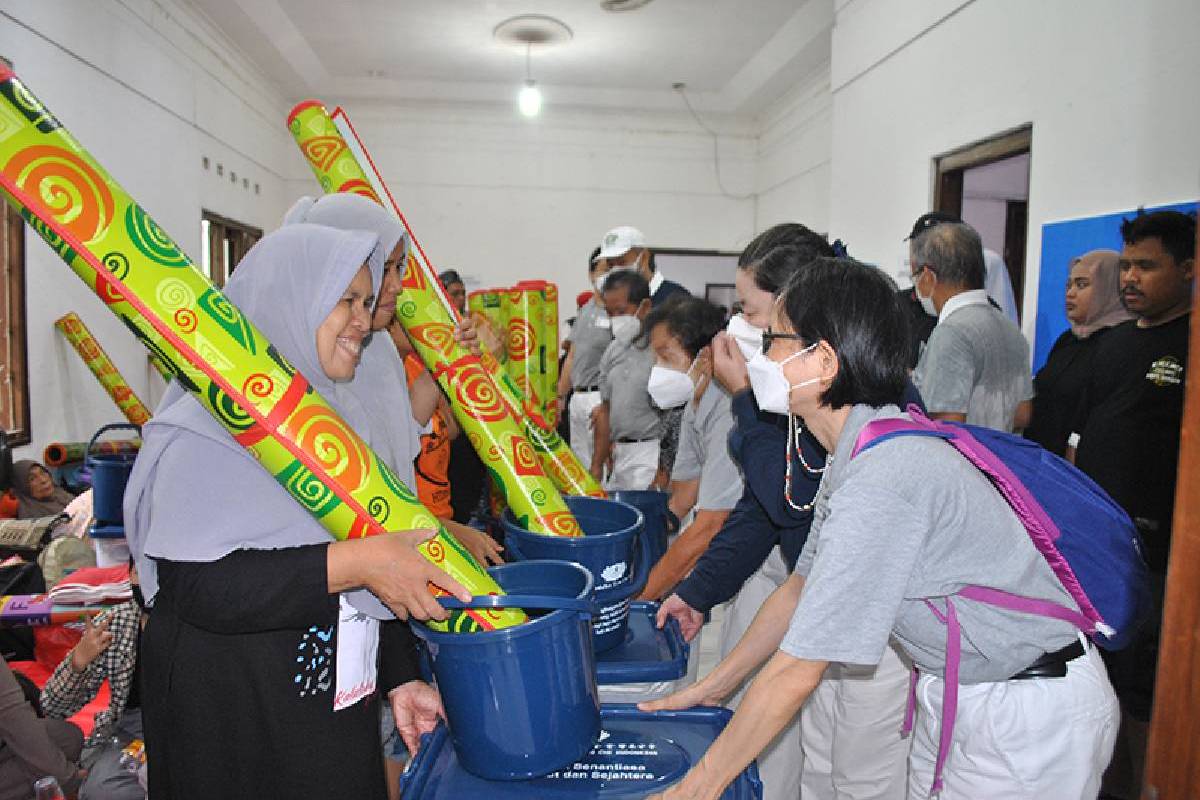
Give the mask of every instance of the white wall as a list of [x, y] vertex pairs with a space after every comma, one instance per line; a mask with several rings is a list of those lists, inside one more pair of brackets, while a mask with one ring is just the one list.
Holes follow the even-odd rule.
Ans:
[[[286, 206], [284, 179], [290, 139], [284, 127], [287, 106], [240, 56], [231, 50], [201, 22], [170, 0], [28, 0], [0, 3], [0, 53], [13, 62], [18, 75], [104, 167], [136, 198], [194, 259], [199, 257], [199, 224], [202, 208], [260, 227], [273, 228]], [[152, 406], [162, 381], [151, 372], [143, 349], [82, 282], [33, 234], [27, 232], [27, 307], [32, 446], [17, 450], [17, 456], [36, 455], [52, 440], [86, 440], [102, 423], [124, 420], [103, 389], [53, 327], [53, 321], [69, 311], [77, 311], [142, 400]], [[209, 172], [201, 169], [201, 156], [210, 156]], [[225, 176], [217, 178], [215, 164], [224, 164]], [[237, 185], [229, 181], [231, 170], [239, 175]], [[242, 189], [242, 176], [249, 179], [250, 189]]]
[[843, 0], [835, 21], [831, 75], [833, 110], [830, 228], [849, 241], [855, 254], [896, 272], [905, 251], [901, 241], [916, 217], [932, 205], [932, 157], [1029, 122], [1033, 127], [1024, 330], [1032, 338], [1042, 224], [1048, 221], [1195, 198], [1200, 190], [1200, 105], [1196, 101], [1197, 52], [1193, 35], [1200, 27], [1200, 2], [1179, 0], [1130, 3], [1123, 0], [929, 0], [895, 3], [884, 0]]
[[756, 191], [758, 195], [755, 226], [759, 232], [781, 222], [800, 222], [819, 232], [829, 233], [832, 240], [842, 235], [829, 226], [829, 196], [832, 148], [832, 96], [829, 89], [829, 68], [827, 64], [808, 81], [794, 88], [762, 116], [756, 167]]
[[[640, 227], [653, 247], [737, 250], [754, 236], [754, 201], [722, 195], [714, 175], [712, 139], [685, 115], [638, 112], [602, 113], [546, 106], [538, 120], [524, 120], [511, 108], [464, 108], [382, 105], [356, 101], [346, 109], [423, 247], [436, 269], [457, 268], [474, 288], [510, 285], [522, 279], [554, 280], [560, 287], [560, 318], [574, 315], [573, 297], [587, 288], [587, 257], [608, 229], [625, 223]], [[722, 181], [730, 194], [753, 193], [756, 140], [749, 124], [706, 119], [721, 134]], [[318, 188], [310, 175], [292, 185], [297, 193], [312, 193]], [[302, 166], [300, 154], [293, 146], [295, 164]], [[323, 98], [331, 108], [337, 98]]]

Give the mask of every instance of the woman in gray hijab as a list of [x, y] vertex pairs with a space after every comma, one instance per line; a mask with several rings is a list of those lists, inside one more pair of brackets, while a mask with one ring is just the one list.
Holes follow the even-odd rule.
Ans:
[[1100, 341], [1110, 329], [1134, 318], [1121, 304], [1119, 254], [1112, 250], [1093, 250], [1071, 260], [1065, 295], [1065, 306], [1070, 326], [1054, 343], [1043, 366], [1033, 379], [1035, 392], [1032, 420], [1023, 435], [1059, 456], [1064, 456], [1070, 434], [1078, 423], [1075, 419], [1094, 368], [1094, 355]]
[[[429, 372], [424, 370], [412, 383], [411, 396], [402, 358], [387, 328], [399, 325], [395, 320], [397, 299], [407, 264], [408, 240], [404, 227], [394, 214], [362, 195], [332, 192], [319, 198], [304, 197], [297, 201], [285, 216], [284, 225], [314, 223], [344, 230], [368, 230], [380, 237], [376, 253], [383, 255], [382, 270], [372, 321], [372, 334], [363, 349], [361, 366], [347, 387], [364, 407], [370, 419], [370, 446], [412, 490], [419, 491], [413, 464], [421, 449], [421, 435], [429, 432], [432, 414], [445, 400]], [[485, 533], [443, 517], [446, 528], [481, 563], [502, 563], [499, 545]], [[478, 352], [478, 335], [471, 319], [465, 315], [455, 335], [459, 343]], [[401, 328], [395, 335], [406, 337]]]
[[74, 498], [69, 492], [55, 485], [48, 469], [33, 460], [21, 460], [13, 464], [13, 493], [18, 502], [17, 519], [31, 519], [57, 515], [63, 512], [66, 507]]
[[[139, 569], [144, 597], [154, 607], [143, 636], [143, 700], [151, 795], [160, 798], [267, 797], [386, 797], [378, 735], [378, 686], [389, 688], [417, 678], [415, 659], [386, 656], [377, 672], [377, 650], [390, 651], [386, 633], [381, 636], [376, 596], [399, 617], [444, 618], [445, 613], [427, 592], [428, 581], [466, 599], [463, 587], [423, 558], [415, 547], [433, 532], [418, 530], [337, 543], [191, 396], [174, 386], [143, 430], [143, 443], [124, 498], [127, 536]], [[248, 253], [225, 288], [230, 299], [364, 439], [371, 440], [371, 417], [348, 387], [358, 367], [363, 343], [369, 332], [375, 285], [367, 263], [376, 249], [376, 234], [297, 224], [268, 235]]]

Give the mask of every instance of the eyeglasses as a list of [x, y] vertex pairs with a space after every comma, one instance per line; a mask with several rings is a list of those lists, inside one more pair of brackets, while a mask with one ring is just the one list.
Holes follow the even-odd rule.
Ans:
[[798, 334], [792, 333], [775, 333], [768, 330], [762, 334], [762, 351], [763, 355], [767, 355], [774, 341], [778, 339], [803, 341], [803, 337]]

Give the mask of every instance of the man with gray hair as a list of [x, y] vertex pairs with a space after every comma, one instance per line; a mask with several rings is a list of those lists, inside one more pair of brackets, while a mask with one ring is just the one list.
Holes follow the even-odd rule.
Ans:
[[1014, 323], [990, 303], [984, 287], [985, 269], [982, 242], [977, 232], [966, 223], [937, 221], [922, 226], [921, 218], [910, 240], [910, 261], [914, 291], [927, 312], [939, 319], [912, 375], [932, 418], [964, 422], [1006, 431], [1020, 430], [1029, 423], [1033, 393], [1028, 344]]

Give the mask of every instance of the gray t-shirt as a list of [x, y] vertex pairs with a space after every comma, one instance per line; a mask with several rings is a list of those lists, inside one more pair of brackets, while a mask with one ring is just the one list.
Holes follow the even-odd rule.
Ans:
[[985, 302], [961, 306], [940, 321], [929, 338], [913, 376], [929, 413], [965, 413], [968, 423], [1010, 432], [1018, 404], [1033, 397], [1028, 344], [1016, 326], [1004, 314]]
[[700, 480], [696, 510], [727, 510], [735, 507], [743, 492], [743, 479], [739, 467], [731, 456], [728, 446], [728, 436], [733, 426], [730, 395], [713, 379], [696, 405], [692, 400], [687, 403], [682, 419], [677, 453], [672, 472], [672, 481]]
[[594, 297], [580, 309], [568, 338], [572, 345], [572, 365], [570, 377], [572, 387], [576, 390], [584, 389], [598, 385], [600, 360], [606, 348], [613, 340], [611, 332], [611, 323], [605, 310], [599, 306]]
[[601, 399], [609, 404], [610, 434], [614, 441], [625, 439], [640, 441], [661, 438], [661, 411], [652, 405], [647, 388], [650, 373], [655, 361], [655, 354], [650, 348], [614, 340], [606, 349], [600, 361], [599, 380]]
[[[807, 581], [781, 649], [797, 658], [876, 665], [892, 635], [922, 670], [944, 675], [946, 628], [925, 603], [926, 598], [944, 615], [947, 596], [967, 585], [981, 585], [1077, 608], [1027, 534], [1019, 519], [985, 476], [944, 441], [921, 437], [901, 437], [882, 443], [848, 460], [862, 427], [870, 420], [902, 416], [894, 405], [879, 409], [856, 405], [846, 423], [817, 496], [811, 532], [795, 568]], [[1064, 648], [1078, 635], [1071, 623], [1005, 610], [957, 597], [953, 601], [962, 630], [960, 682], [967, 684], [1003, 680], [1025, 668], [1044, 653]]]

